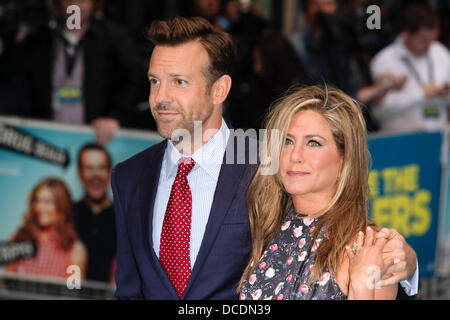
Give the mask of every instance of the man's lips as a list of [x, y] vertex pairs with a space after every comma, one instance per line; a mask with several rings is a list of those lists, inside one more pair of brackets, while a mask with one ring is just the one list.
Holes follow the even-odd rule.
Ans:
[[304, 176], [309, 174], [309, 172], [297, 171], [287, 171], [287, 175], [294, 177], [299, 177]]
[[157, 114], [160, 116], [171, 116], [179, 114], [177, 112], [161, 111], [157, 111]]
[[169, 121], [175, 118], [179, 113], [174, 112], [170, 112], [164, 111], [163, 112], [157, 111], [157, 115], [158, 119], [163, 121], [165, 120], [169, 120]]

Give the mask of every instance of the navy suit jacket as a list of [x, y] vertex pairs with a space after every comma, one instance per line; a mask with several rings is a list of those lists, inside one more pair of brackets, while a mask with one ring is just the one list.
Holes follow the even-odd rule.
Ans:
[[[111, 181], [114, 198], [117, 232], [117, 240], [116, 299], [180, 299], [153, 249], [152, 232], [153, 207], [157, 190], [163, 157], [167, 143], [167, 139], [113, 167]], [[209, 217], [199, 252], [192, 270], [183, 299], [237, 299], [236, 287], [250, 256], [251, 246], [248, 212], [246, 202], [246, 191], [257, 165], [251, 165], [236, 152], [236, 138], [231, 134], [219, 176]], [[234, 164], [224, 164], [229, 150], [234, 150]]]

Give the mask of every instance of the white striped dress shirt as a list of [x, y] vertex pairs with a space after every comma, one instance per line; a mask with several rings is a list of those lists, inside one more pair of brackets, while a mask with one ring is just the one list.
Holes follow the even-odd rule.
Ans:
[[[222, 118], [222, 125], [218, 132], [204, 145], [191, 156], [195, 161], [196, 164], [187, 177], [192, 196], [192, 213], [191, 226], [190, 255], [191, 269], [192, 269], [199, 251], [210, 212], [222, 162], [230, 132], [224, 120]], [[178, 161], [183, 156], [174, 146], [170, 140], [167, 140], [167, 147], [164, 154], [154, 207], [152, 224], [153, 228], [152, 236], [153, 242], [153, 249], [159, 258], [160, 242], [161, 233], [164, 217], [172, 186], [176, 176], [178, 168]]]

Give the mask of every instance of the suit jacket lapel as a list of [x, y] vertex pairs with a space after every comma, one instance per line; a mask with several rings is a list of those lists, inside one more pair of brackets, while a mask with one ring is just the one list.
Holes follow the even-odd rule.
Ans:
[[[212, 205], [199, 252], [196, 259], [184, 296], [185, 298], [189, 293], [190, 289], [195, 282], [195, 279], [199, 273], [213, 245], [225, 218], [232, 203], [238, 188], [242, 181], [242, 178], [247, 167], [245, 164], [235, 164], [243, 162], [237, 162], [236, 155], [234, 158], [234, 164], [225, 164], [226, 154], [225, 153], [216, 188], [213, 199]], [[236, 144], [234, 138], [230, 136], [227, 148], [231, 145], [233, 148]], [[235, 144], [229, 144], [233, 138]]]
[[166, 287], [169, 292], [173, 295], [174, 299], [178, 299], [178, 296], [174, 288], [154, 251], [152, 238], [153, 228], [153, 210], [158, 187], [159, 180], [165, 149], [167, 144], [167, 140], [164, 140], [158, 147], [142, 174], [140, 185], [141, 186], [139, 198], [141, 210], [141, 215], [142, 239], [146, 253], [146, 257], [150, 262], [157, 274], [155, 275]]

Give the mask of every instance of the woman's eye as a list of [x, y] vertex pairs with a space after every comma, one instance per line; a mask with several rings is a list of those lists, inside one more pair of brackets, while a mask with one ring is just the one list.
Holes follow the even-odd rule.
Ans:
[[318, 142], [314, 140], [309, 140], [311, 141], [308, 141], [307, 145], [313, 147], [318, 147], [322, 145]]
[[289, 145], [293, 144], [293, 141], [291, 139], [287, 138], [285, 140], [285, 145]]

